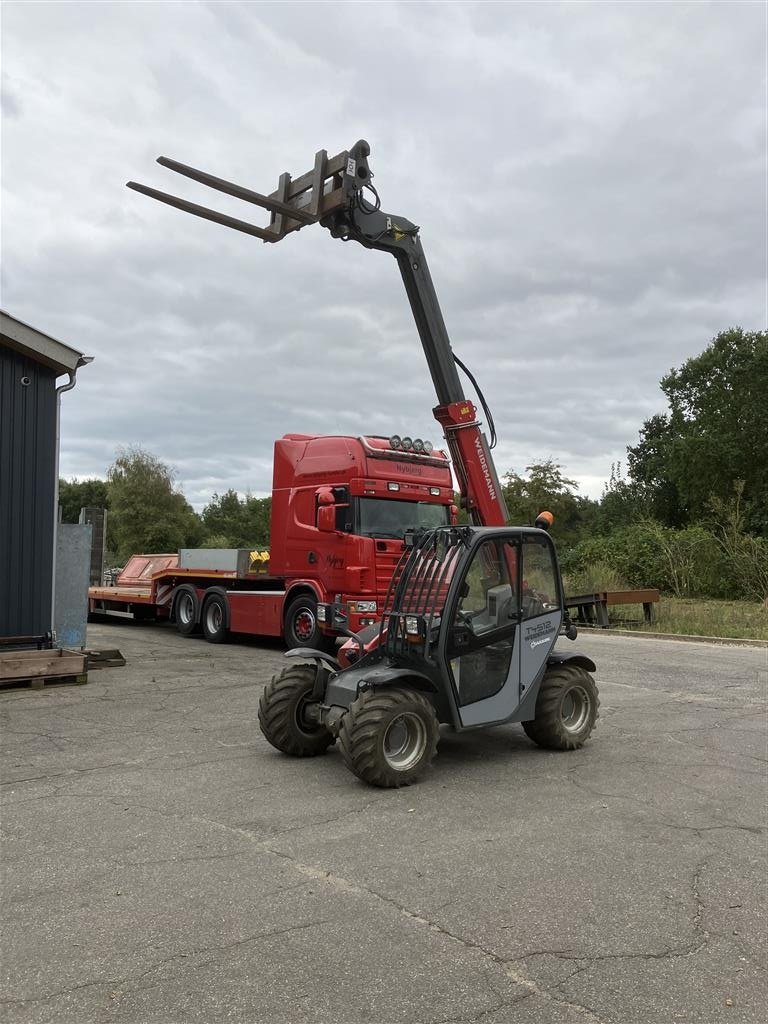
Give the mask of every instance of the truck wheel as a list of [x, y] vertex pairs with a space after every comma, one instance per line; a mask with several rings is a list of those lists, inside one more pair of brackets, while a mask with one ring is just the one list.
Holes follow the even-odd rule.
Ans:
[[541, 747], [558, 750], [573, 750], [582, 746], [590, 736], [598, 716], [599, 701], [597, 687], [592, 677], [583, 667], [564, 664], [548, 670], [542, 681], [537, 698], [534, 720], [521, 723], [528, 736]]
[[342, 755], [349, 770], [366, 783], [383, 788], [392, 788], [410, 784], [421, 776], [435, 756], [439, 734], [438, 721], [432, 701], [414, 689], [363, 690], [341, 721], [339, 737]]
[[211, 643], [222, 643], [227, 640], [229, 633], [227, 622], [227, 603], [224, 595], [216, 593], [207, 596], [203, 604], [201, 616], [201, 622], [203, 634], [206, 640]]
[[282, 752], [296, 757], [315, 756], [323, 753], [334, 741], [333, 735], [323, 726], [309, 720], [306, 715], [306, 710], [310, 702], [316, 674], [314, 666], [299, 665], [287, 668], [273, 678], [262, 693], [259, 703], [258, 716], [261, 731], [270, 744]]
[[174, 599], [174, 614], [178, 633], [184, 636], [190, 636], [198, 630], [199, 602], [195, 590], [190, 586], [182, 586], [178, 590]]
[[317, 619], [317, 601], [314, 595], [303, 594], [290, 601], [285, 614], [284, 633], [286, 643], [289, 649], [300, 648], [309, 648], [331, 652], [335, 651], [335, 638], [327, 636], [320, 630]]

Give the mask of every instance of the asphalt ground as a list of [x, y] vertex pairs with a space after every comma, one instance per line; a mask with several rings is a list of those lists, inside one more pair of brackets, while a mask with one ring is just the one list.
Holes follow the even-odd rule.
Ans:
[[575, 645], [596, 659], [602, 704], [598, 727], [585, 749], [569, 754], [542, 752], [515, 725], [442, 739], [434, 766], [420, 784], [396, 792], [369, 789], [347, 772], [336, 750], [313, 760], [290, 759], [272, 750], [257, 730], [256, 709], [261, 687], [283, 663], [280, 647], [255, 644], [212, 646], [160, 626], [98, 625], [89, 630], [89, 645], [121, 648], [128, 666], [91, 672], [89, 685], [0, 691], [2, 734], [2, 1021], [29, 1024], [273, 1022], [277, 1024], [448, 1024], [590, 1024], [763, 1022], [766, 1018], [766, 709], [768, 650], [589, 634]]

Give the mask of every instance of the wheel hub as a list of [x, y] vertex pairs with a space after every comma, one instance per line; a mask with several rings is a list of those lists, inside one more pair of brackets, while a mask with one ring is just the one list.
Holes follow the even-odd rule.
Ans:
[[589, 716], [591, 709], [591, 700], [586, 690], [580, 686], [573, 686], [564, 696], [561, 707], [561, 717], [563, 728], [570, 733], [578, 733], [583, 727]]
[[391, 768], [400, 771], [406, 771], [415, 765], [421, 757], [427, 742], [427, 735], [425, 727], [420, 717], [412, 712], [403, 712], [392, 720], [386, 730], [383, 740], [383, 756]]
[[179, 600], [178, 607], [178, 618], [186, 625], [192, 621], [192, 597], [188, 594], [183, 594]]
[[311, 610], [304, 608], [296, 616], [294, 622], [294, 631], [298, 639], [302, 641], [308, 641], [314, 633], [316, 624], [315, 617]]

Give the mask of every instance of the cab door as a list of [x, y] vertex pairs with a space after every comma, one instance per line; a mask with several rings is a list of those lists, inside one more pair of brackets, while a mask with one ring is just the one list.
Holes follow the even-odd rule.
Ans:
[[520, 666], [521, 698], [533, 683], [544, 666], [555, 644], [563, 619], [563, 598], [559, 570], [552, 541], [545, 533], [523, 534], [521, 545], [520, 585], [521, 601], [521, 633], [519, 649]]
[[504, 720], [511, 715], [519, 702], [519, 681], [520, 659], [518, 652], [521, 615], [519, 596], [519, 571], [520, 545], [519, 536], [502, 537], [496, 536], [481, 541], [476, 547], [459, 583], [450, 609], [446, 653], [461, 723], [465, 727]]

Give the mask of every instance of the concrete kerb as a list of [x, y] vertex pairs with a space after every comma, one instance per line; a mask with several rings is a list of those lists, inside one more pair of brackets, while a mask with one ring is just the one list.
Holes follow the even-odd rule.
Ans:
[[636, 630], [606, 629], [595, 627], [578, 625], [578, 633], [602, 634], [609, 636], [620, 636], [649, 639], [702, 643], [759, 648], [768, 648], [768, 641], [760, 639], [717, 637], [666, 633]]

